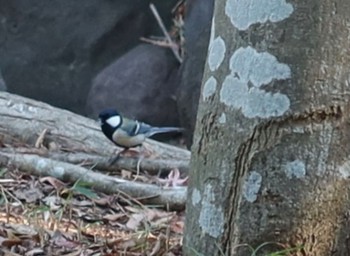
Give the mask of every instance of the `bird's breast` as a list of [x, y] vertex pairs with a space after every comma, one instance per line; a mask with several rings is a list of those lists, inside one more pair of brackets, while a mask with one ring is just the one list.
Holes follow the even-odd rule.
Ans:
[[119, 146], [127, 148], [135, 147], [141, 145], [145, 140], [145, 135], [143, 134], [139, 134], [135, 136], [129, 136], [125, 131], [118, 129], [113, 134], [112, 138], [115, 143]]

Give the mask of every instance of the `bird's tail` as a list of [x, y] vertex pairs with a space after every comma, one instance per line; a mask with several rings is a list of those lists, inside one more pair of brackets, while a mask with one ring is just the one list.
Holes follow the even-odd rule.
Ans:
[[184, 128], [174, 127], [152, 127], [147, 133], [147, 137], [150, 137], [156, 134], [165, 133], [180, 133], [184, 131]]

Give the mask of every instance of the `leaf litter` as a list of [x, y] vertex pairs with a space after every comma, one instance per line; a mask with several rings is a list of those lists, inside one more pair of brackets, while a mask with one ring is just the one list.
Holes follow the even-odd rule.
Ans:
[[[182, 239], [184, 224], [184, 212], [169, 212], [159, 209], [144, 206], [135, 199], [127, 198], [124, 194], [108, 195], [93, 191], [88, 185], [78, 181], [73, 184], [67, 184], [53, 177], [44, 177], [38, 178], [21, 172], [16, 169], [12, 170], [5, 169], [0, 175], [0, 255], [25, 255], [29, 256], [50, 255], [65, 255], [70, 256], [97, 255], [101, 256], [124, 255], [154, 255], [181, 255]], [[167, 186], [178, 185], [186, 181], [179, 179], [176, 172], [166, 180], [160, 180]], [[132, 179], [131, 173], [128, 178]]]

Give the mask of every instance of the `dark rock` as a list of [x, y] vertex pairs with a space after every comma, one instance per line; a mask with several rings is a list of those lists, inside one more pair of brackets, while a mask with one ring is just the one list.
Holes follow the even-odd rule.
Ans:
[[7, 87], [2, 75], [1, 70], [0, 72], [0, 91], [7, 91]]
[[[59, 107], [64, 107], [79, 113], [84, 113], [86, 98], [91, 85], [91, 79], [103, 68], [114, 60], [139, 43], [139, 38], [151, 34], [159, 28], [149, 9], [149, 0], [114, 0], [52, 0], [48, 1], [38, 0], [24, 1], [20, 0], [0, 1], [0, 67], [10, 92], [44, 101]], [[170, 8], [168, 3], [177, 1], [173, 0], [162, 6], [158, 6], [160, 11]]]
[[176, 84], [174, 82], [174, 76], [177, 72], [178, 64], [175, 58], [170, 50], [165, 48], [148, 44], [141, 44], [124, 55], [99, 73], [94, 80], [88, 97], [87, 106], [87, 112], [96, 117], [101, 110], [112, 107], [116, 108], [124, 115], [130, 118], [134, 118], [151, 124], [160, 126], [169, 125], [178, 125], [178, 120], [177, 107], [175, 99]]
[[211, 23], [213, 10], [214, 0], [200, 1], [202, 0], [189, 0], [187, 3], [187, 16], [185, 20], [185, 37], [186, 41], [185, 46], [186, 55], [183, 63], [181, 66], [178, 79], [180, 80], [177, 92], [177, 98], [179, 115], [182, 126], [186, 128], [186, 139], [188, 148], [192, 143], [192, 138], [195, 125], [201, 85], [208, 48], [209, 43]]

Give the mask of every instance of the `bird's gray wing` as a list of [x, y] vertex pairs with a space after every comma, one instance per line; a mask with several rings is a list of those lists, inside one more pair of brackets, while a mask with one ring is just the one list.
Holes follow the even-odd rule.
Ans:
[[120, 128], [121, 129], [126, 132], [129, 136], [136, 136], [134, 135], [138, 134], [139, 126], [140, 126], [139, 122], [132, 120], [124, 118], [123, 117], [123, 122]]
[[147, 137], [150, 137], [156, 134], [160, 133], [179, 132], [183, 132], [184, 128], [174, 127], [153, 127], [145, 123], [131, 120], [127, 119], [123, 120], [122, 129], [126, 131], [127, 132], [129, 136], [134, 136], [139, 134], [143, 134]]
[[165, 133], [173, 133], [171, 132], [180, 133], [184, 131], [184, 129], [183, 128], [175, 127], [152, 127], [145, 133], [146, 137], [150, 137], [156, 134]]

